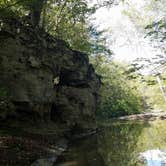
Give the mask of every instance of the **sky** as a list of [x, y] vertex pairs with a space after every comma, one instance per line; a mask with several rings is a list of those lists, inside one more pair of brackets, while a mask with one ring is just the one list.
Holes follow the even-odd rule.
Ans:
[[[110, 8], [100, 8], [92, 17], [91, 22], [98, 27], [98, 30], [102, 30], [106, 29], [107, 33], [105, 34], [107, 38], [107, 42], [110, 49], [113, 50], [115, 59], [122, 61], [131, 62], [136, 59], [141, 57], [150, 59], [154, 58], [156, 54], [162, 54], [162, 53], [159, 49], [157, 50], [153, 48], [150, 44], [150, 43], [149, 39], [145, 38], [145, 34], [140, 33], [138, 29], [136, 28], [134, 23], [132, 21], [128, 16], [124, 14], [123, 10], [125, 9], [125, 5], [124, 4], [120, 4]], [[145, 2], [145, 0], [132, 0], [132, 2], [136, 8], [138, 10], [142, 10], [142, 8]], [[96, 0], [91, 0], [90, 4], [95, 3]]]

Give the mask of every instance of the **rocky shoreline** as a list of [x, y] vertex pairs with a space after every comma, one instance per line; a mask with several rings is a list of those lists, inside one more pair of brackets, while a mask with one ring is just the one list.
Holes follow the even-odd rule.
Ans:
[[144, 121], [149, 120], [155, 120], [159, 119], [162, 120], [166, 120], [166, 112], [147, 112], [145, 113], [132, 115], [119, 117], [118, 120], [141, 120], [143, 121], [146, 120]]
[[[20, 130], [19, 135], [13, 135], [9, 132], [12, 131], [15, 133], [14, 131], [15, 130], [10, 128], [9, 130], [4, 128], [0, 130], [1, 135], [0, 137], [0, 154], [1, 152], [0, 160], [0, 164], [2, 165], [15, 166], [66, 166], [65, 163], [68, 166], [74, 163], [68, 163], [68, 161], [59, 161], [59, 157], [66, 151], [68, 150], [68, 145], [72, 142], [76, 140], [84, 138], [97, 133], [97, 130], [89, 131], [86, 133], [76, 134], [72, 136], [69, 138], [61, 137], [61, 138], [56, 135], [43, 135], [28, 133], [21, 131]], [[3, 133], [4, 136], [2, 136]]]

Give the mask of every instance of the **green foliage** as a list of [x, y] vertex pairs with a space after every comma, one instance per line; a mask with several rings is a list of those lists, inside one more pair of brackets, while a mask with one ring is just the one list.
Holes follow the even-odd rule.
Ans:
[[166, 21], [165, 19], [161, 19], [163, 20], [156, 21], [151, 24], [148, 25], [144, 28], [148, 30], [147, 36], [150, 36], [154, 38], [155, 39], [160, 39], [160, 42], [163, 42], [166, 38]]
[[9, 93], [7, 89], [3, 87], [0, 87], [0, 98], [4, 98], [9, 96]]
[[42, 29], [53, 36], [68, 42], [71, 48], [84, 52], [90, 55], [90, 54], [103, 53], [109, 54], [112, 52], [105, 47], [104, 40], [105, 40], [102, 36], [102, 32], [97, 32], [95, 27], [91, 26], [89, 23], [89, 16], [93, 14], [97, 9], [96, 5], [89, 7], [87, 1], [88, 0], [0, 0], [0, 12], [1, 18], [17, 18], [25, 20], [27, 19], [28, 23], [34, 26], [37, 25]]
[[[144, 24], [143, 25], [144, 29], [144, 33], [147, 35], [144, 37], [148, 37], [151, 41], [152, 46], [161, 50], [165, 51], [165, 47], [166, 33], [166, 24], [165, 9], [166, 1], [164, 0], [150, 0], [149, 2], [147, 1], [144, 6], [145, 12], [142, 12], [142, 9], [141, 12], [142, 13], [146, 13], [142, 16], [144, 16], [142, 20], [144, 20]], [[147, 22], [146, 20], [147, 18]], [[148, 20], [149, 18], [149, 22]]]
[[[160, 87], [156, 79], [156, 76], [152, 76], [146, 75], [148, 76], [144, 76], [144, 83], [141, 84], [143, 85], [141, 85], [144, 92], [144, 95], [146, 99], [147, 104], [151, 107], [152, 110], [161, 111], [165, 111], [166, 107], [166, 104], [160, 89]], [[165, 73], [164, 73], [160, 76], [162, 84], [164, 88], [165, 91], [166, 80], [165, 82]]]
[[142, 111], [142, 100], [139, 89], [138, 90], [139, 85], [137, 80], [135, 79], [131, 79], [131, 73], [127, 75], [127, 69], [129, 66], [120, 64], [116, 62], [111, 62], [104, 57], [102, 56], [98, 56], [91, 60], [96, 68], [96, 70], [102, 77], [102, 84], [103, 82], [101, 89], [101, 101], [100, 105], [98, 109], [98, 116], [104, 118], [118, 117], [119, 116], [134, 114], [139, 113]]
[[90, 51], [89, 53], [96, 56], [99, 55], [103, 55], [108, 58], [110, 58], [113, 53], [110, 49], [105, 46], [106, 42], [106, 38], [103, 35], [105, 31], [98, 31], [97, 32], [96, 27], [92, 26], [90, 26], [88, 30], [90, 35]]
[[8, 89], [3, 86], [1, 86], [0, 89], [0, 118], [5, 118], [9, 110], [10, 112], [10, 109], [13, 109], [12, 112], [14, 109], [12, 105], [11, 105], [9, 101], [10, 99], [10, 95]]
[[64, 1], [58, 1], [53, 5], [50, 3], [47, 4], [46, 12], [45, 14], [43, 10], [43, 27], [44, 25], [46, 31], [52, 35], [57, 37], [68, 42], [71, 47], [72, 48], [86, 53], [91, 54], [93, 45], [94, 44], [91, 40], [91, 33], [92, 29], [88, 22], [88, 19], [90, 15], [94, 13], [96, 9], [94, 6], [90, 8], [89, 6], [88, 8], [87, 1], [85, 0], [66, 0]]

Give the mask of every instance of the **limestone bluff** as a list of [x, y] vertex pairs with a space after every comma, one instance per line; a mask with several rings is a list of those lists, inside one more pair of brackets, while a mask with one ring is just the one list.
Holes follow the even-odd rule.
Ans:
[[0, 87], [4, 87], [9, 93], [8, 101], [6, 103], [1, 99], [0, 117], [2, 121], [9, 121], [11, 124], [16, 121], [31, 125], [38, 124], [53, 123], [57, 126], [64, 126], [70, 131], [75, 130], [82, 131], [96, 128], [95, 112], [98, 101], [98, 93], [100, 85], [100, 77], [96, 75], [92, 65], [89, 62], [87, 55], [77, 51], [72, 50], [64, 41], [56, 39], [48, 34], [38, 29], [37, 30], [30, 26], [20, 21], [14, 19], [8, 20], [4, 19], [1, 24], [0, 35]]

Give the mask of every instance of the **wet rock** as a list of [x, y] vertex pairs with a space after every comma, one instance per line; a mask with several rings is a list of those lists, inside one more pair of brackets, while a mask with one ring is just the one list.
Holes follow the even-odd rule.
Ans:
[[97, 130], [92, 130], [90, 131], [86, 131], [85, 133], [77, 134], [73, 135], [72, 137], [73, 141], [75, 139], [79, 139], [87, 137], [93, 135], [97, 133]]
[[35, 162], [30, 165], [33, 166], [53, 166], [56, 161], [57, 157], [52, 157], [50, 158], [44, 158], [46, 159], [42, 158], [44, 159], [39, 159], [35, 161]]
[[78, 165], [77, 161], [69, 161], [62, 163], [54, 165], [57, 166], [77, 166]]

